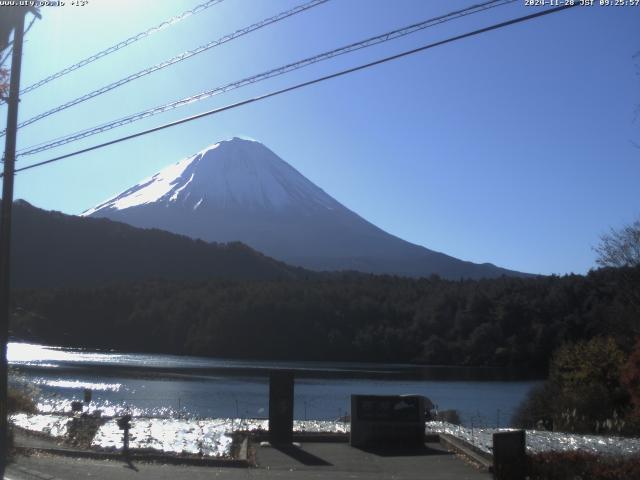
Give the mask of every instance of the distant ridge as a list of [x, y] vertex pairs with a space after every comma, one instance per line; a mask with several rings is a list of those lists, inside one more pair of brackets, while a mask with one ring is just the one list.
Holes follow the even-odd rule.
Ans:
[[278, 279], [295, 279], [309, 273], [264, 256], [239, 242], [223, 245], [212, 244], [159, 230], [145, 230], [105, 219], [84, 218], [39, 209], [19, 199], [14, 205], [12, 240], [12, 288], [23, 288], [96, 286], [119, 282], [155, 279], [179, 280], [242, 279], [273, 280]]
[[261, 143], [236, 137], [215, 144], [170, 166], [110, 199], [84, 212], [83, 216], [108, 218], [144, 228], [156, 228], [200, 239], [219, 242], [240, 241], [267, 255], [291, 264], [315, 270], [351, 270], [419, 277], [435, 274], [448, 279], [468, 278], [473, 279], [527, 275], [487, 263], [479, 264], [461, 260], [405, 241], [382, 230], [339, 203]]

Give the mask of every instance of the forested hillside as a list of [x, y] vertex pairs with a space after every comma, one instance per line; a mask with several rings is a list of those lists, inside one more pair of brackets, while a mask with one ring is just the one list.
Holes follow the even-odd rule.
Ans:
[[239, 242], [224, 244], [209, 243], [154, 229], [141, 229], [105, 219], [85, 218], [42, 210], [21, 200], [14, 203], [14, 217], [12, 235], [12, 285], [17, 288], [31, 288], [96, 286], [125, 281], [141, 281], [158, 278], [173, 280], [202, 280], [215, 278], [236, 279], [264, 279], [297, 278], [310, 273], [269, 258]]
[[309, 359], [410, 362], [459, 365], [489, 365], [546, 368], [550, 353], [565, 342], [605, 335], [614, 336], [622, 347], [630, 349], [640, 321], [627, 298], [630, 285], [640, 285], [640, 269], [601, 269], [584, 276], [510, 278], [476, 281], [446, 281], [435, 277], [419, 280], [394, 277], [353, 274], [327, 275], [321, 278], [271, 281], [213, 281], [194, 283], [159, 281], [86, 289], [24, 290], [15, 293], [11, 335], [15, 338], [61, 345], [229, 357], [284, 359]]

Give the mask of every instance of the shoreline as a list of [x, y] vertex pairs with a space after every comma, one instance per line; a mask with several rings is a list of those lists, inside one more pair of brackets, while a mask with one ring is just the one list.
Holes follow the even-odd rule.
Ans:
[[[234, 358], [142, 351], [126, 351], [85, 347], [52, 345], [35, 343], [31, 340], [12, 338], [9, 343], [15, 345], [20, 344], [41, 349], [72, 354], [94, 354], [108, 356], [151, 356], [166, 357], [167, 363], [184, 364], [180, 366], [167, 367], [148, 365], [141, 367], [124, 363], [95, 362], [95, 368], [106, 372], [119, 369], [137, 374], [136, 370], [156, 370], [150, 375], [199, 375], [221, 375], [226, 373], [230, 376], [262, 376], [272, 370], [293, 370], [300, 378], [395, 378], [425, 380], [478, 381], [525, 381], [546, 380], [547, 374], [540, 369], [510, 366], [458, 365], [433, 365], [413, 363], [372, 362], [357, 360], [340, 360], [326, 359], [312, 360], [253, 358]], [[9, 365], [16, 368], [47, 368], [37, 364], [48, 360], [16, 361], [9, 358]], [[77, 369], [81, 361], [54, 360], [63, 368]], [[202, 365], [187, 365], [194, 361]], [[85, 361], [82, 368], [90, 368]]]

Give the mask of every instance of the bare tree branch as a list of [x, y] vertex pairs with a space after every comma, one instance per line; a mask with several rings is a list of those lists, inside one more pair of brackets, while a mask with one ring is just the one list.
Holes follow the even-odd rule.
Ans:
[[640, 265], [640, 218], [632, 223], [617, 230], [612, 228], [608, 234], [602, 235], [599, 245], [594, 249], [598, 255], [596, 262], [600, 267], [619, 268], [621, 271], [621, 277], [623, 281], [621, 287], [627, 299], [636, 310], [640, 313], [640, 283], [638, 274]]
[[611, 229], [610, 233], [603, 235], [599, 244], [594, 250], [599, 254], [596, 263], [602, 267], [633, 267], [640, 266], [640, 219], [618, 230]]

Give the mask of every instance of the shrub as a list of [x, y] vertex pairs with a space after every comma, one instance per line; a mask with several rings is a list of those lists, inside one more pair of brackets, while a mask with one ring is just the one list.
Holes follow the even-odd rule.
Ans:
[[35, 403], [29, 395], [23, 391], [10, 387], [7, 392], [8, 400], [7, 408], [9, 413], [25, 412], [26, 413], [36, 413], [37, 409]]
[[630, 397], [631, 404], [633, 409], [632, 416], [636, 419], [640, 420], [640, 338], [638, 338], [636, 344], [622, 370], [622, 383], [625, 386]]
[[[621, 374], [625, 359], [624, 353], [611, 338], [596, 337], [588, 341], [564, 345], [555, 353], [551, 362], [549, 380], [541, 386], [533, 388], [518, 408], [511, 422], [521, 428], [549, 429], [581, 433], [607, 433], [624, 434], [630, 432], [630, 423], [627, 418], [629, 407], [629, 394], [621, 382]], [[630, 382], [637, 377], [632, 376]]]
[[549, 381], [531, 388], [527, 396], [517, 408], [510, 422], [514, 427], [527, 429], [550, 430], [553, 428], [553, 403], [558, 390]]
[[640, 456], [623, 457], [604, 456], [578, 451], [570, 452], [546, 452], [528, 456], [528, 475], [530, 480], [573, 480], [578, 479], [587, 480], [628, 480], [640, 478]]

